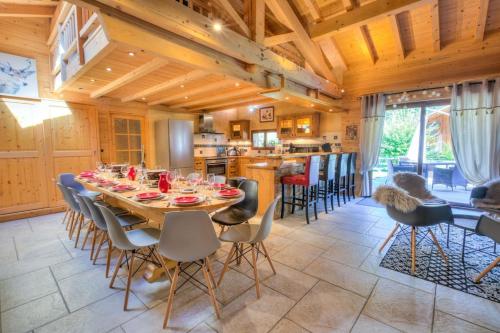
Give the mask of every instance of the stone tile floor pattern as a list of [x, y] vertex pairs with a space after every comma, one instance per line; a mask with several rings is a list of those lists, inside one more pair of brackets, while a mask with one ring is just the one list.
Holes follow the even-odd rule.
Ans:
[[[149, 284], [138, 275], [133, 280], [128, 312], [122, 310], [126, 272], [122, 272], [115, 289], [108, 289], [109, 280], [104, 277], [104, 251], [96, 266], [89, 261], [89, 250], [75, 249], [61, 222], [63, 214], [56, 214], [14, 221], [0, 224], [0, 287], [1, 333], [20, 332], [114, 332], [273, 332], [491, 332], [500, 331], [500, 304], [470, 295], [380, 267], [379, 264], [384, 254], [378, 252], [378, 246], [394, 224], [383, 209], [359, 205], [352, 201], [327, 215], [321, 211], [318, 220], [306, 225], [304, 216], [298, 215], [275, 221], [271, 235], [266, 243], [277, 270], [277, 275], [273, 275], [267, 263], [261, 257], [258, 264], [262, 282], [260, 299], [256, 298], [251, 267], [244, 262], [227, 273], [216, 295], [222, 309], [222, 319], [218, 320], [214, 313], [208, 296], [199, 289], [187, 284], [177, 293], [168, 330], [161, 329], [169, 284], [168, 279]], [[213, 270], [219, 274], [230, 245], [225, 243], [213, 256]]]

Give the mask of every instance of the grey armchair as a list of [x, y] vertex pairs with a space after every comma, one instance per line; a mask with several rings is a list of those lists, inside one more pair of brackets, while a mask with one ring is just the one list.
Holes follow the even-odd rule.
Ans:
[[387, 214], [397, 222], [395, 226], [383, 243], [379, 250], [380, 252], [401, 226], [401, 224], [411, 227], [411, 238], [410, 242], [411, 252], [411, 272], [415, 274], [416, 264], [416, 236], [418, 232], [418, 228], [426, 228], [427, 232], [424, 236], [430, 235], [444, 261], [447, 263], [448, 259], [441, 247], [430, 227], [442, 223], [453, 223], [453, 215], [449, 204], [427, 204], [416, 198], [411, 196], [405, 191], [397, 187], [384, 185], [378, 188], [373, 196], [376, 201], [386, 206]]
[[[500, 225], [499, 221], [495, 221], [492, 217], [487, 215], [483, 215], [480, 219], [476, 227], [476, 233], [490, 238], [496, 243], [500, 243]], [[500, 263], [500, 256], [496, 256], [498, 257], [486, 267], [474, 280], [475, 283], [479, 283], [480, 280], [489, 272]]]
[[477, 208], [495, 213], [500, 213], [500, 178], [496, 178], [480, 186], [476, 187], [472, 189], [470, 197], [472, 206]]

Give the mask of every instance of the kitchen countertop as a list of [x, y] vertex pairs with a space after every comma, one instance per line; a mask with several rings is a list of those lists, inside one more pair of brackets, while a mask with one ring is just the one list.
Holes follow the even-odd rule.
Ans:
[[254, 155], [227, 156], [223, 156], [219, 157], [215, 156], [195, 156], [195, 158], [209, 159], [220, 158], [256, 158], [279, 159], [286, 159], [301, 158], [316, 155], [320, 155], [339, 154], [343, 152], [315, 152], [313, 153], [294, 153], [276, 154]]

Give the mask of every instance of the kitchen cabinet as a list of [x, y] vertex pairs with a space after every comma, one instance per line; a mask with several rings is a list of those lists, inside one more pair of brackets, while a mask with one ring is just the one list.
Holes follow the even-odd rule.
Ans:
[[227, 177], [229, 178], [236, 177], [240, 175], [239, 164], [238, 162], [239, 158], [232, 157], [228, 157], [227, 172]]
[[250, 121], [248, 120], [239, 120], [235, 121], [230, 121], [230, 138], [234, 140], [249, 140], [250, 125]]
[[203, 157], [195, 157], [194, 160], [194, 172], [196, 172], [202, 174], [204, 178], [206, 177], [205, 166], [205, 161]]
[[311, 113], [313, 114], [298, 115], [286, 116], [278, 118], [278, 135], [280, 139], [289, 139], [298, 138], [317, 137], [319, 134], [319, 113]]

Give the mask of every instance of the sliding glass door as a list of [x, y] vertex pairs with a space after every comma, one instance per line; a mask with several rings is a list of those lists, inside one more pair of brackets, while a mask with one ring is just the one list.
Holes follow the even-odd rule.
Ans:
[[456, 165], [452, 150], [449, 122], [450, 112], [450, 106], [448, 101], [414, 103], [404, 106], [387, 106], [383, 136], [379, 161], [373, 179], [375, 188], [381, 184], [391, 183], [393, 174], [397, 172], [414, 172], [422, 176], [426, 179], [428, 187], [434, 195], [449, 201], [459, 203], [468, 203], [470, 194], [470, 186], [461, 174]]

